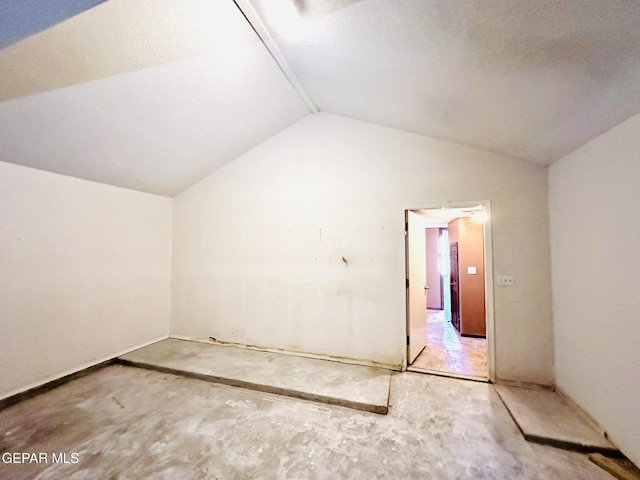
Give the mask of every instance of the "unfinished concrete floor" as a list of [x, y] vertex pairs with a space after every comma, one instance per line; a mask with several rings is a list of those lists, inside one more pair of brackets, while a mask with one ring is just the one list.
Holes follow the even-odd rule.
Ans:
[[[393, 373], [389, 413], [385, 416], [331, 405], [327, 405], [126, 366], [112, 365], [38, 396], [0, 411], [0, 451], [5, 452], [46, 452], [50, 463], [0, 464], [0, 479], [147, 479], [280, 479], [373, 479], [610, 479], [610, 475], [588, 460], [585, 455], [525, 441], [491, 385], [413, 373]], [[51, 453], [67, 453], [67, 459], [77, 458], [77, 463], [51, 464]]]
[[586, 452], [618, 453], [617, 449], [603, 435], [590, 425], [568, 404], [554, 391], [543, 389], [535, 389], [503, 385], [495, 385], [496, 390], [527, 440], [543, 443]]
[[168, 373], [175, 373], [220, 383], [342, 406], [383, 414], [387, 413], [391, 371], [386, 369], [355, 365], [278, 353], [261, 351], [231, 346], [173, 339], [166, 339], [119, 357], [118, 360], [132, 366], [154, 369]]

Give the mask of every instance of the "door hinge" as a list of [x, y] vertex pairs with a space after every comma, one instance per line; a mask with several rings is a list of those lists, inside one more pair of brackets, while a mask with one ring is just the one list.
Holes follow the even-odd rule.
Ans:
[[406, 282], [406, 288], [409, 288], [409, 280], [407, 277]]
[[407, 346], [410, 345], [410, 338], [407, 334], [406, 338], [406, 342]]

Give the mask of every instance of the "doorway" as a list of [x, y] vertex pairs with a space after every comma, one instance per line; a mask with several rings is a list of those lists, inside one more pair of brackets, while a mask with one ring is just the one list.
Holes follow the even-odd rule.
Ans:
[[489, 202], [471, 202], [444, 207], [405, 210], [406, 243], [407, 370], [486, 381], [494, 379], [494, 372], [492, 283]]

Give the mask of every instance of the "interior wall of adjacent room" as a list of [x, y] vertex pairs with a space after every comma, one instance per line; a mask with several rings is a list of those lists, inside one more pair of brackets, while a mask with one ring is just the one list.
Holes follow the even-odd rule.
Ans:
[[439, 258], [440, 228], [425, 228], [426, 244], [426, 260], [427, 258], [426, 270], [427, 286], [429, 287], [427, 291], [427, 308], [438, 309], [443, 309], [442, 294], [442, 282], [440, 273]]
[[0, 398], [7, 396], [112, 357], [121, 352], [168, 335], [169, 323], [172, 199], [123, 189], [6, 163], [0, 163]]
[[549, 171], [549, 192], [556, 372], [557, 385], [600, 423], [607, 431], [612, 439], [636, 464], [640, 465], [640, 416], [636, 413], [640, 394], [640, 330], [638, 292], [640, 281], [640, 189], [640, 113], [553, 164]]
[[[482, 223], [476, 223], [470, 216], [453, 219], [448, 225], [449, 237], [450, 244], [456, 243], [458, 255], [458, 283], [459, 301], [458, 308], [460, 319], [460, 330], [462, 334], [486, 336], [485, 282], [484, 248], [483, 227]], [[474, 273], [469, 272], [470, 267]]]
[[494, 271], [514, 275], [515, 286], [495, 289], [495, 313], [498, 378], [539, 383], [552, 383], [553, 348], [550, 303], [546, 167], [468, 147], [324, 113], [303, 119], [217, 171], [175, 198], [172, 318], [171, 334], [193, 338], [215, 337], [227, 341], [400, 365], [406, 353], [404, 209], [414, 209], [440, 203], [482, 200], [491, 200]]

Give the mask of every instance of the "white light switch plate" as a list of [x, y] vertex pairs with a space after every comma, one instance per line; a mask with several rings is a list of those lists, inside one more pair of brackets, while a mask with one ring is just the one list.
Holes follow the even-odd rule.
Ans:
[[474, 275], [478, 274], [477, 273], [477, 270], [475, 266], [468, 266], [467, 270], [467, 274]]
[[497, 285], [500, 286], [513, 286], [514, 284], [513, 276], [511, 275], [497, 275]]

